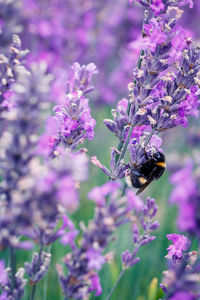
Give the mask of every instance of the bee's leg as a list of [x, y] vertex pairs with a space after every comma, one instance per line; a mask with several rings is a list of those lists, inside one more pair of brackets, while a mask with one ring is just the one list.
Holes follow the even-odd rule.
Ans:
[[127, 167], [127, 168], [131, 168], [130, 163], [126, 163], [122, 162], [121, 164]]

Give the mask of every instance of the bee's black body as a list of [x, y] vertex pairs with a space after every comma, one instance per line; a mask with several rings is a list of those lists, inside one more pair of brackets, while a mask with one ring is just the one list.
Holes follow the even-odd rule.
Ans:
[[149, 157], [147, 157], [146, 161], [140, 165], [136, 167], [131, 168], [130, 174], [130, 178], [132, 186], [143, 190], [150, 182], [161, 177], [165, 170], [166, 165], [165, 162], [165, 155], [158, 151]]

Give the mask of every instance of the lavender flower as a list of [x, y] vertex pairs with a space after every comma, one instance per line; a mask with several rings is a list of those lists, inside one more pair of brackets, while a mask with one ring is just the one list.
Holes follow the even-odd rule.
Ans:
[[0, 88], [0, 113], [2, 114], [3, 111], [11, 109], [12, 105], [12, 103], [10, 99], [12, 95], [13, 91], [12, 90], [12, 85], [15, 81], [17, 77], [17, 71], [22, 63], [23, 63], [23, 58], [27, 55], [28, 51], [29, 50], [22, 50], [21, 47], [21, 42], [20, 38], [16, 35], [14, 35], [12, 41], [12, 45], [10, 46], [10, 50], [8, 50], [4, 53], [5, 54], [1, 53], [0, 58], [0, 75], [2, 79], [1, 81]]
[[26, 285], [27, 281], [24, 277], [25, 270], [23, 268], [19, 268], [14, 277], [12, 281], [11, 276], [11, 272], [10, 268], [5, 269], [3, 263], [1, 266], [1, 271], [0, 286], [2, 290], [2, 295], [1, 293], [0, 299], [5, 300], [3, 299], [18, 300], [22, 299], [24, 293], [24, 289]]
[[[158, 229], [160, 225], [157, 221], [153, 221], [153, 219], [156, 215], [158, 208], [155, 203], [155, 199], [147, 198], [147, 205], [144, 206], [140, 217], [140, 222], [142, 227], [144, 231], [141, 235], [137, 224], [133, 224], [133, 239], [135, 246], [131, 254], [127, 249], [126, 251], [122, 253], [122, 261], [123, 269], [126, 269], [131, 267], [136, 264], [139, 260], [139, 258], [135, 256], [137, 255], [140, 247], [149, 243], [155, 239], [155, 236], [151, 236], [151, 233], [157, 229]], [[128, 193], [127, 196], [128, 198]]]
[[[24, 193], [23, 181], [30, 171], [30, 162], [35, 155], [34, 150], [37, 140], [37, 134], [40, 126], [38, 110], [42, 103], [46, 98], [49, 88], [49, 84], [51, 80], [51, 76], [45, 74], [46, 70], [44, 65], [39, 66], [33, 65], [31, 72], [30, 72], [23, 67], [19, 67], [17, 81], [13, 87], [14, 95], [12, 100], [16, 107], [8, 113], [6, 111], [7, 123], [7, 128], [2, 137], [3, 143], [1, 142], [2, 147], [1, 166], [1, 172], [3, 179], [1, 186], [1, 199], [2, 203], [1, 210], [1, 226], [1, 235], [0, 240], [2, 245], [10, 245], [16, 247], [18, 243], [16, 235], [16, 230], [22, 220], [18, 219], [18, 213], [19, 215], [22, 209], [24, 211], [22, 198], [20, 195], [20, 189]], [[14, 210], [18, 206], [18, 211]], [[28, 183], [31, 184], [31, 179]]]
[[[91, 140], [94, 136], [95, 120], [91, 117], [89, 103], [88, 105], [89, 100], [84, 96], [93, 90], [93, 86], [90, 85], [93, 74], [97, 73], [96, 67], [93, 63], [86, 65], [88, 66], [83, 65], [82, 67], [76, 62], [72, 67], [74, 73], [72, 79], [66, 83], [67, 87], [66, 96], [65, 102], [59, 105], [54, 108], [55, 116], [47, 121], [47, 132], [42, 135], [40, 145], [40, 152], [49, 154], [51, 156], [55, 156], [56, 150], [59, 145], [63, 145], [67, 148], [73, 150], [79, 145], [83, 143], [85, 138]], [[46, 147], [42, 147], [45, 145], [46, 143]]]
[[186, 252], [190, 246], [191, 242], [188, 238], [182, 235], [174, 234], [170, 234], [167, 238], [173, 241], [174, 245], [170, 245], [168, 249], [169, 253], [166, 257], [169, 259], [169, 267], [168, 271], [163, 272], [164, 277], [161, 286], [164, 291], [166, 295], [166, 299], [174, 300], [179, 299], [198, 299], [200, 295], [199, 274], [199, 261], [197, 252], [194, 251], [190, 252]]
[[183, 251], [187, 251], [191, 244], [190, 240], [186, 237], [182, 235], [172, 234], [168, 234], [167, 237], [169, 241], [170, 239], [173, 243], [173, 245], [171, 245], [167, 248], [168, 252], [167, 258], [173, 258], [174, 260], [183, 258], [182, 257], [183, 253]]
[[[20, 219], [22, 224], [26, 224], [26, 227], [22, 227], [22, 234], [25, 235], [44, 246], [52, 243], [57, 239], [63, 236], [63, 244], [66, 239], [66, 234], [65, 229], [69, 228], [68, 239], [69, 237], [69, 232], [75, 240], [77, 232], [74, 229], [69, 219], [64, 213], [70, 213], [76, 210], [79, 204], [79, 198], [77, 188], [79, 187], [79, 183], [87, 179], [87, 157], [83, 154], [74, 154], [70, 153], [65, 153], [55, 158], [46, 165], [37, 166], [36, 172], [33, 174], [38, 178], [36, 180], [26, 193], [24, 200], [24, 204], [27, 208], [27, 213], [21, 211], [18, 219]], [[58, 228], [58, 223], [61, 219], [64, 224]], [[82, 167], [81, 172], [77, 167], [77, 163], [80, 168]], [[29, 211], [33, 211], [30, 217]]]
[[[72, 253], [67, 254], [64, 260], [69, 272], [66, 278], [60, 269], [59, 272], [61, 286], [66, 298], [71, 297], [77, 299], [81, 299], [87, 295], [93, 290], [96, 290], [97, 295], [101, 292], [101, 288], [99, 286], [99, 281], [97, 272], [106, 261], [103, 252], [109, 242], [112, 235], [117, 228], [126, 222], [128, 222], [130, 218], [127, 213], [132, 211], [126, 204], [123, 199], [118, 199], [118, 194], [119, 184], [110, 182], [100, 187], [95, 188], [90, 192], [88, 196], [96, 201], [97, 203], [96, 211], [94, 220], [90, 221], [88, 227], [82, 226], [83, 234], [80, 247], [77, 247], [73, 249]], [[105, 198], [109, 198], [109, 203], [105, 203]], [[102, 196], [102, 201], [98, 200]]]
[[[177, 204], [179, 209], [178, 212], [177, 224], [180, 230], [196, 234], [199, 239], [199, 214], [198, 216], [199, 208], [199, 176], [194, 174], [194, 164], [192, 160], [189, 160], [184, 168], [180, 169], [172, 175], [170, 179], [171, 183], [175, 185], [175, 186], [172, 190], [170, 197], [170, 202]], [[184, 181], [184, 186], [183, 184]]]
[[16, 0], [6, 0], [4, 1], [0, 1], [0, 9], [1, 13], [0, 24], [0, 48], [3, 53], [7, 52], [9, 46], [11, 45], [13, 36], [14, 34], [18, 34], [22, 32], [23, 27], [20, 20], [20, 11], [22, 7], [21, 2], [22, 1]]
[[[83, 234], [80, 247], [74, 248], [72, 253], [68, 254], [65, 259], [65, 263], [68, 269], [68, 274], [66, 278], [59, 268], [59, 272], [61, 285], [66, 297], [72, 297], [76, 299], [80, 299], [86, 296], [90, 292], [95, 289], [98, 295], [102, 288], [97, 288], [93, 281], [94, 277], [98, 279], [97, 271], [99, 271], [106, 260], [103, 251], [106, 247], [112, 235], [117, 227], [131, 220], [131, 211], [134, 209], [142, 211], [141, 222], [144, 232], [140, 237], [137, 225], [134, 225], [134, 241], [136, 245], [132, 255], [128, 250], [122, 254], [122, 260], [124, 268], [130, 267], [138, 262], [140, 258], [136, 258], [139, 247], [152, 241], [155, 237], [150, 236], [150, 233], [158, 228], [159, 226], [158, 222], [153, 222], [152, 220], [156, 214], [157, 208], [153, 199], [147, 198], [147, 206], [143, 206], [142, 202], [130, 189], [127, 194], [127, 203], [124, 202], [123, 198], [118, 200], [118, 194], [119, 184], [116, 182], [109, 182], [100, 187], [96, 187], [87, 195], [96, 202], [97, 206], [94, 220], [89, 223], [88, 228], [83, 227]], [[106, 203], [106, 199], [110, 199], [108, 203]]]
[[42, 252], [41, 257], [39, 262], [39, 266], [37, 263], [38, 263], [38, 253], [34, 252], [33, 255], [31, 263], [25, 262], [24, 267], [25, 265], [26, 274], [27, 272], [31, 284], [35, 284], [43, 278], [48, 271], [51, 259], [51, 254], [49, 253]]
[[23, 0], [23, 10], [21, 10], [21, 22], [24, 28], [22, 38], [24, 44], [31, 50], [30, 61], [46, 61], [50, 67], [52, 72], [56, 74], [58, 67], [67, 68], [75, 61], [86, 63], [92, 60], [101, 69], [96, 86], [96, 95], [95, 100], [101, 103], [105, 103], [109, 104], [116, 101], [116, 95], [122, 96], [130, 78], [130, 67], [135, 61], [136, 57], [130, 48], [129, 43], [136, 38], [139, 32], [137, 26], [142, 21], [143, 13], [140, 7], [132, 8], [127, 1], [117, 1], [112, 0], [108, 2], [104, 0], [97, 3], [91, 0], [85, 0], [83, 3], [78, 0], [71, 1], [53, 0], [46, 1], [42, 0], [38, 3], [36, 0]]

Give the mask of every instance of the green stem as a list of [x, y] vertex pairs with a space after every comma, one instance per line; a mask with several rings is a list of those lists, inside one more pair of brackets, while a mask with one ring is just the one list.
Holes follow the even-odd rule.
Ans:
[[122, 149], [122, 151], [120, 155], [117, 163], [116, 168], [118, 167], [121, 160], [123, 159], [127, 149], [129, 141], [131, 137], [132, 132], [134, 127], [134, 124], [132, 124], [129, 130], [129, 132], [125, 143]]
[[125, 182], [124, 186], [123, 187], [121, 197], [123, 197], [126, 193], [126, 191], [128, 187], [127, 183]]
[[144, 55], [144, 50], [141, 50], [139, 59], [137, 65], [138, 69], [142, 68], [141, 67], [141, 65], [143, 58], [142, 56]]
[[109, 300], [116, 288], [119, 282], [123, 276], [125, 272], [124, 268], [119, 275], [113, 287], [110, 292], [106, 298], [106, 300]]
[[15, 249], [12, 247], [10, 247], [10, 260], [11, 276], [11, 287], [13, 291], [15, 287], [15, 282], [16, 266], [16, 256]]
[[147, 146], [149, 142], [155, 131], [155, 129], [153, 128], [146, 140], [144, 146], [145, 148]]
[[[48, 271], [44, 280], [44, 288], [43, 299], [46, 300], [47, 298], [47, 293], [48, 279], [49, 272]], [[51, 245], [47, 248], [47, 252], [50, 253], [51, 253], [51, 246], [53, 245]]]
[[[120, 142], [117, 149], [119, 151], [121, 151], [122, 147], [123, 147], [124, 141], [120, 141]], [[117, 164], [120, 154], [116, 154], [115, 159], [115, 163]]]
[[[142, 68], [141, 67], [141, 64], [143, 59], [142, 57], [144, 54], [144, 50], [141, 50], [139, 58], [137, 64], [138, 69]], [[120, 141], [120, 142], [117, 149], [119, 150], [117, 151], [121, 151], [122, 147], [123, 147], [124, 141]], [[129, 101], [127, 109], [127, 115], [129, 115], [130, 111], [131, 105], [130, 101]], [[116, 164], [117, 164], [120, 158], [119, 154], [117, 154], [115, 160]], [[136, 83], [135, 80], [134, 82]]]
[[[41, 261], [41, 257], [43, 249], [43, 247], [44, 247], [42, 243], [40, 244], [40, 248], [38, 256], [36, 268], [36, 273], [39, 269], [39, 268]], [[33, 284], [30, 297], [30, 300], [34, 300], [35, 298], [36, 288], [36, 284], [37, 283]]]

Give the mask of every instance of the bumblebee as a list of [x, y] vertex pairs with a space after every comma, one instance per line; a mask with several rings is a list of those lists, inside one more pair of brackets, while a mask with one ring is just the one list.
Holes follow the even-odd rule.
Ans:
[[165, 170], [166, 166], [165, 158], [164, 154], [157, 150], [156, 151], [152, 156], [149, 157], [145, 152], [146, 159], [147, 160], [140, 165], [138, 166], [131, 167], [130, 172], [130, 180], [131, 184], [134, 188], [138, 188], [137, 195], [141, 193], [154, 179], [159, 179], [163, 174]]

